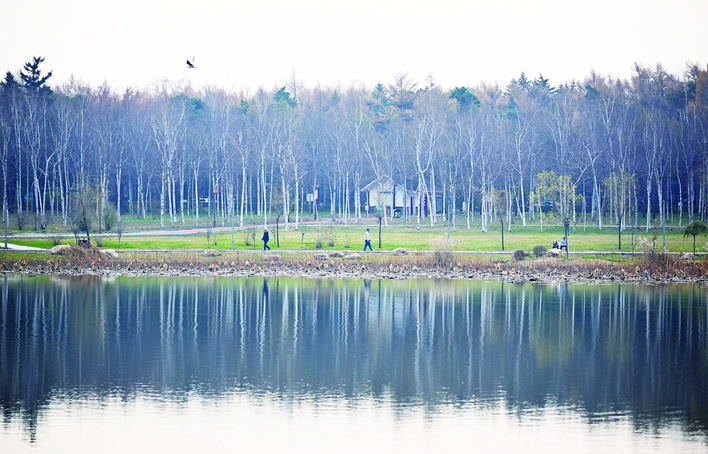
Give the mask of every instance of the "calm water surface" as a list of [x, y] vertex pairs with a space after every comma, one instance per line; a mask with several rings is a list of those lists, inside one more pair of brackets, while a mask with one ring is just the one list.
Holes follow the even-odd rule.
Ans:
[[498, 282], [421, 280], [409, 281], [318, 280], [273, 278], [115, 278], [3, 277], [0, 313], [0, 453], [308, 452], [463, 452], [528, 453], [639, 452], [708, 453], [708, 334], [707, 289], [697, 286], [653, 286], [515, 285]]

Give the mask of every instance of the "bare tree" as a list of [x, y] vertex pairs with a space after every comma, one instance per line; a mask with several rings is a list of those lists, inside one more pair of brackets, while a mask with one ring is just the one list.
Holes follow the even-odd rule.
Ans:
[[69, 175], [69, 158], [71, 141], [73, 137], [76, 124], [76, 118], [72, 106], [72, 99], [65, 95], [58, 95], [52, 104], [53, 116], [54, 120], [51, 125], [51, 129], [53, 140], [57, 155], [57, 160], [60, 204], [60, 208], [62, 216], [62, 225], [67, 226], [69, 211], [69, 190], [70, 186]]
[[171, 225], [175, 223], [174, 202], [174, 183], [175, 179], [174, 168], [174, 161], [184, 132], [185, 112], [185, 96], [178, 96], [167, 84], [159, 88], [157, 110], [152, 112], [151, 123], [160, 158], [161, 169], [160, 210], [160, 226], [164, 228], [165, 206], [168, 202], [168, 213]]
[[[419, 191], [422, 197], [431, 202], [430, 224], [432, 228], [436, 221], [435, 182], [434, 175], [428, 176], [428, 172], [433, 170], [433, 164], [440, 149], [442, 136], [445, 131], [445, 127], [449, 106], [447, 100], [438, 89], [432, 89], [424, 93], [416, 100], [415, 117], [415, 140], [414, 144], [415, 158], [415, 165], [418, 175]], [[432, 195], [425, 178], [429, 176], [433, 189]], [[416, 227], [420, 228], [421, 210], [419, 210]]]

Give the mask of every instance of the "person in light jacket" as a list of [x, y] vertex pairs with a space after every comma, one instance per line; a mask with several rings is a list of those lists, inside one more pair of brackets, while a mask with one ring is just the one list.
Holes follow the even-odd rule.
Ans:
[[368, 247], [371, 252], [372, 250], [372, 248], [370, 238], [370, 231], [367, 227], [364, 238], [365, 241], [364, 250], [365, 252], [367, 248]]

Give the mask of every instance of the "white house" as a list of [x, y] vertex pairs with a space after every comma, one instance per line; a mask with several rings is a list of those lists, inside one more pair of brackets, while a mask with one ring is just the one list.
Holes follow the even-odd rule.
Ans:
[[[373, 213], [376, 207], [380, 207], [390, 214], [392, 209], [396, 217], [401, 216], [405, 209], [406, 216], [416, 216], [422, 200], [423, 212], [423, 216], [429, 215], [429, 205], [425, 195], [419, 195], [417, 190], [404, 189], [403, 185], [395, 184], [391, 179], [381, 184], [377, 181], [373, 181], [361, 189], [365, 194], [366, 212]], [[438, 212], [442, 206], [442, 204], [438, 204]]]

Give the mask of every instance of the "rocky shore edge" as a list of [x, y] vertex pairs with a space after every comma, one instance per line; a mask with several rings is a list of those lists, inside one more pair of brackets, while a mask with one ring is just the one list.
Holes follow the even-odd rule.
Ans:
[[177, 277], [182, 276], [205, 276], [302, 277], [332, 279], [448, 279], [501, 280], [518, 283], [527, 282], [549, 283], [570, 282], [599, 284], [622, 283], [676, 284], [689, 283], [708, 285], [708, 266], [704, 260], [687, 260], [660, 253], [644, 254], [634, 261], [614, 262], [598, 259], [527, 258], [523, 260], [504, 260], [497, 257], [462, 256], [458, 254], [412, 252], [397, 250], [388, 255], [373, 255], [336, 252], [300, 252], [296, 254], [247, 254], [215, 250], [196, 252], [124, 253], [109, 249], [89, 249], [70, 247], [51, 255], [22, 257], [0, 256], [0, 274], [54, 275], [147, 276]]

